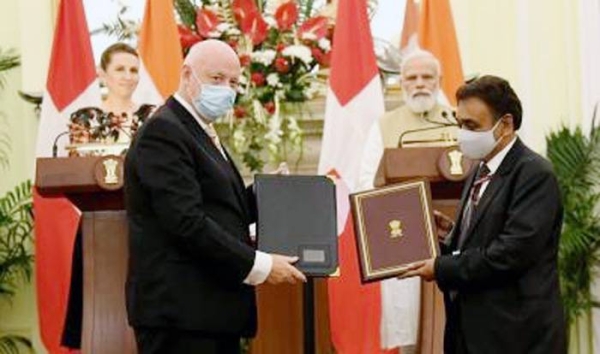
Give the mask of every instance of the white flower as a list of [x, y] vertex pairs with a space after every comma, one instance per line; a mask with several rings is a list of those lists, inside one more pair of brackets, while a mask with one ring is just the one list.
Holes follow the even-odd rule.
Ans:
[[230, 29], [231, 25], [229, 23], [223, 22], [221, 23], [219, 23], [216, 28], [217, 31], [224, 32]]
[[221, 36], [222, 32], [217, 30], [213, 30], [208, 33], [208, 37], [211, 38], [219, 38]]
[[326, 38], [323, 38], [318, 41], [318, 45], [322, 50], [326, 52], [330, 51], [331, 47], [331, 45], [330, 41]]
[[319, 94], [322, 93], [322, 89], [319, 84], [313, 83], [311, 83], [306, 89], [304, 93], [306, 98], [310, 100], [311, 99], [312, 99]]
[[294, 45], [286, 47], [282, 52], [282, 56], [295, 57], [303, 61], [304, 63], [309, 64], [313, 61], [311, 50], [307, 46], [301, 45]]
[[238, 29], [234, 27], [231, 27], [226, 31], [229, 35], [236, 36], [241, 34], [241, 31]]
[[317, 37], [316, 36], [313, 32], [304, 32], [301, 37], [302, 37], [303, 40], [316, 40]]
[[212, 3], [214, 4], [205, 5], [204, 8], [210, 10], [211, 12], [218, 13], [221, 11], [221, 8], [219, 4], [217, 3]]
[[277, 23], [274, 17], [270, 16], [265, 16], [264, 19], [264, 20], [270, 28], [278, 26], [277, 25]]
[[299, 126], [296, 119], [292, 117], [289, 117], [288, 120], [288, 129], [292, 131], [300, 131], [300, 127]]
[[272, 73], [267, 76], [266, 80], [268, 84], [269, 85], [275, 87], [279, 84], [279, 77], [276, 73]]
[[275, 146], [281, 142], [281, 137], [283, 133], [281, 129], [281, 120], [279, 116], [275, 115], [269, 120], [268, 124], [269, 132], [265, 135], [265, 139]]
[[[275, 93], [276, 97], [280, 100], [284, 100], [285, 98], [285, 90], [277, 90]], [[277, 86], [281, 87], [284, 86], [280, 84]], [[288, 90], [289, 88], [289, 84], [287, 88]]]
[[252, 61], [263, 64], [263, 65], [267, 66], [271, 65], [271, 64], [275, 58], [276, 54], [277, 53], [273, 50], [266, 50], [262, 51], [258, 51], [251, 53], [251, 57]]
[[287, 119], [288, 121], [288, 125], [287, 123], [289, 139], [290, 140], [295, 144], [298, 145], [301, 143], [303, 130], [299, 127], [297, 120], [293, 117], [288, 117]]
[[236, 129], [233, 134], [233, 136], [234, 146], [237, 151], [241, 151], [243, 150], [247, 140], [242, 129]]

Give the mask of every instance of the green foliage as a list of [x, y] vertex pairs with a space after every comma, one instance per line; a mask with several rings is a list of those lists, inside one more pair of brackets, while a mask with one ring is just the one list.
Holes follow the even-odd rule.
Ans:
[[0, 199], [0, 299], [10, 299], [15, 293], [20, 281], [30, 281], [32, 273], [32, 266], [33, 256], [30, 251], [32, 242], [32, 233], [33, 231], [31, 181], [29, 180], [22, 183], [13, 190]]
[[180, 19], [181, 23], [191, 28], [195, 28], [196, 16], [196, 5], [194, 1], [190, 0], [174, 0], [174, 6], [175, 10]]
[[580, 128], [573, 130], [564, 127], [559, 130], [550, 134], [547, 138], [547, 156], [552, 161], [560, 187], [565, 209], [564, 214], [564, 223], [559, 248], [559, 269], [561, 284], [561, 289], [568, 326], [573, 324], [577, 318], [596, 306], [591, 298], [590, 286], [594, 276], [593, 269], [599, 260], [598, 253], [600, 246], [600, 216], [596, 210], [600, 196], [598, 187], [600, 180], [600, 128], [593, 128], [589, 137], [584, 135]]
[[[0, 199], [0, 300], [10, 301], [23, 281], [30, 281], [32, 274], [33, 255], [30, 251], [32, 244], [32, 237], [33, 231], [31, 181], [25, 181]], [[21, 348], [26, 348], [31, 352], [31, 341], [27, 338], [15, 335], [0, 336], [0, 353], [5, 354], [19, 353]]]
[[[0, 89], [4, 88], [5, 80], [5, 72], [17, 67], [20, 65], [20, 56], [15, 53], [13, 49], [9, 49], [7, 50], [0, 48]], [[10, 148], [10, 138], [7, 132], [3, 130], [0, 130], [0, 167], [6, 168], [8, 164]], [[5, 124], [4, 118], [4, 114], [0, 111], [0, 122], [2, 125]]]
[[[4, 130], [0, 130], [0, 168], [6, 168], [8, 167], [10, 148], [10, 137], [8, 133]], [[4, 118], [4, 114], [0, 111], [0, 127], [6, 123]]]
[[[0, 300], [10, 301], [16, 292], [20, 280], [30, 281], [32, 273], [32, 262], [33, 256], [30, 252], [32, 239], [33, 223], [32, 217], [31, 182], [27, 180], [0, 199]], [[25, 349], [29, 352], [33, 352], [31, 341], [23, 336], [13, 335], [0, 335], [0, 354], [14, 354], [21, 353], [20, 349]], [[4, 73], [20, 65], [20, 57], [11, 50], [4, 50], [0, 49], [0, 88], [4, 88]], [[0, 167], [8, 168], [8, 156], [10, 149], [10, 140], [7, 132], [0, 130]], [[0, 113], [0, 117], [4, 119], [4, 114]]]
[[[30, 281], [32, 274], [33, 255], [31, 252], [33, 231], [31, 181], [25, 181], [0, 199], [0, 300], [10, 301], [23, 281]], [[20, 349], [26, 348], [30, 353], [32, 347], [30, 339], [17, 335], [1, 335], [0, 340], [0, 354], [7, 354], [20, 353]]]
[[300, 21], [301, 22], [312, 17], [317, 14], [316, 13], [315, 0], [299, 0], [298, 2]]
[[116, 20], [112, 22], [108, 23], [103, 23], [101, 27], [93, 30], [89, 33], [92, 35], [103, 33], [109, 36], [117, 37], [118, 41], [131, 41], [137, 38], [138, 32], [140, 26], [140, 22], [133, 20], [124, 18], [124, 16], [129, 9], [126, 5], [121, 5]]
[[0, 49], [0, 88], [4, 88], [5, 80], [4, 76], [4, 72], [17, 67], [20, 65], [20, 56], [15, 53], [13, 49], [6, 50]]
[[22, 353], [20, 349], [25, 349], [28, 353], [33, 353], [31, 340], [22, 336], [10, 335], [0, 336], [0, 353], [5, 354], [17, 354]]

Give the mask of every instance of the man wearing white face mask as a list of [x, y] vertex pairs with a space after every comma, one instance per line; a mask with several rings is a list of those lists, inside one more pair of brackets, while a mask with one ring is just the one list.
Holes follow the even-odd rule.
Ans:
[[247, 228], [257, 217], [251, 188], [245, 188], [240, 175], [212, 127], [213, 122], [233, 108], [240, 71], [239, 58], [230, 46], [221, 41], [207, 40], [192, 46], [184, 62], [179, 89], [138, 132], [127, 154], [125, 165], [125, 196], [130, 235], [129, 265], [126, 289], [128, 317], [135, 333], [139, 353], [174, 353], [239, 354], [240, 337], [252, 337], [256, 331], [256, 306], [253, 286], [263, 283], [294, 283], [307, 280], [294, 266], [295, 258], [262, 253], [253, 249]]
[[[428, 51], [416, 49], [403, 58], [401, 65], [401, 82], [404, 105], [385, 113], [371, 128], [364, 148], [359, 176], [359, 185], [362, 190], [373, 188], [376, 172], [383, 154], [384, 148], [438, 146], [445, 146], [455, 143], [457, 126], [452, 109], [439, 102], [441, 73], [439, 60]], [[410, 279], [389, 279], [381, 282], [382, 304], [382, 318], [381, 341], [384, 348], [393, 348], [401, 346], [403, 352], [412, 353], [418, 338], [421, 290], [421, 281], [417, 278]]]
[[457, 219], [455, 224], [439, 213], [436, 217], [438, 228], [447, 232], [441, 243], [442, 255], [437, 258], [416, 264], [408, 275], [417, 275], [428, 281], [435, 280], [439, 288], [444, 292], [447, 318], [444, 345], [446, 354], [477, 353], [512, 353], [519, 354], [566, 353], [565, 336], [566, 331], [560, 297], [557, 264], [558, 245], [563, 215], [559, 189], [552, 167], [548, 161], [525, 146], [515, 133], [521, 125], [522, 113], [521, 103], [507, 81], [493, 76], [484, 76], [460, 88], [457, 93], [458, 107], [457, 118], [461, 128], [458, 135], [460, 148], [467, 157], [481, 160], [480, 165], [466, 182]]

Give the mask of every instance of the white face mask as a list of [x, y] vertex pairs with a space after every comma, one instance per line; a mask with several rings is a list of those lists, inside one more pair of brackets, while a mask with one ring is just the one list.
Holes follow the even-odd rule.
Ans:
[[460, 149], [467, 158], [474, 159], [482, 159], [490, 153], [497, 145], [503, 137], [501, 137], [496, 141], [494, 137], [494, 132], [501, 121], [501, 118], [489, 131], [472, 131], [461, 128], [459, 129], [457, 137]]

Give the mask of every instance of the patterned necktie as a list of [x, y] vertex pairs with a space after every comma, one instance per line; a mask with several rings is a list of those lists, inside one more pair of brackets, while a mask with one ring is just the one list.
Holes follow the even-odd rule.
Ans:
[[205, 130], [207, 134], [208, 134], [216, 148], [219, 150], [221, 154], [225, 157], [225, 154], [217, 133], [212, 123], [207, 125]]
[[463, 211], [463, 216], [461, 222], [461, 227], [458, 242], [459, 248], [464, 242], [471, 223], [474, 211], [478, 204], [480, 199], [481, 189], [484, 183], [488, 182], [492, 176], [489, 169], [484, 163], [479, 169], [476, 176], [470, 191], [468, 200]]

